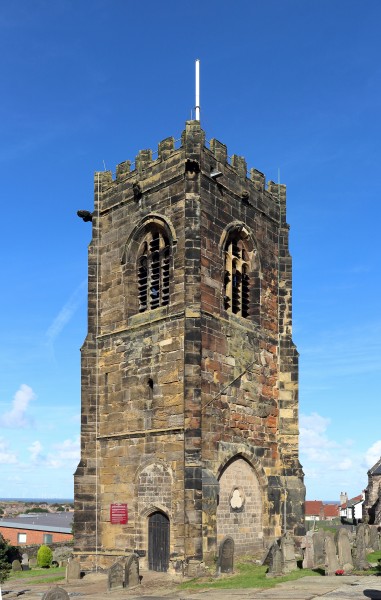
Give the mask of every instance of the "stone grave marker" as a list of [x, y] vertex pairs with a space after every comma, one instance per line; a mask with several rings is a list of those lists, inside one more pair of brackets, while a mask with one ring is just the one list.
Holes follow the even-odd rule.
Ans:
[[335, 535], [335, 540], [337, 551], [339, 566], [340, 568], [344, 569], [345, 572], [349, 572], [353, 570], [353, 563], [350, 540], [348, 533], [345, 528], [339, 528]]
[[125, 585], [125, 569], [124, 562], [118, 561], [111, 566], [108, 571], [108, 591], [110, 591], [123, 588]]
[[230, 537], [226, 537], [221, 543], [219, 553], [218, 572], [223, 573], [233, 573], [234, 555], [234, 540]]
[[136, 586], [140, 584], [139, 565], [139, 560], [138, 555], [132, 554], [127, 560], [125, 567], [125, 587], [132, 587]]
[[370, 547], [374, 550], [372, 551], [376, 551], [380, 550], [380, 544], [379, 539], [378, 526], [376, 525], [371, 525], [370, 528]]
[[286, 532], [282, 537], [280, 543], [280, 547], [282, 554], [283, 567], [282, 570], [284, 574], [289, 573], [297, 569], [297, 564], [295, 554], [295, 546], [293, 537], [290, 532]]
[[314, 559], [314, 568], [323, 567], [325, 563], [324, 546], [324, 535], [325, 537], [324, 530], [320, 529], [313, 533], [312, 537], [313, 541]]
[[304, 551], [303, 564], [302, 562], [303, 569], [311, 569], [315, 567], [314, 560], [314, 554], [313, 541], [312, 537], [313, 533], [312, 531], [308, 531], [304, 539], [303, 547]]
[[269, 567], [266, 577], [278, 577], [283, 575], [283, 566], [282, 553], [278, 542], [275, 540], [268, 550], [266, 555], [263, 561], [262, 560], [262, 565], [265, 565]]
[[324, 562], [325, 570], [325, 575], [330, 576], [335, 575], [335, 573], [339, 568], [339, 564], [336, 553], [336, 547], [333, 536], [330, 532], [326, 532], [324, 540], [324, 544], [325, 564]]
[[51, 588], [42, 596], [42, 600], [69, 600], [69, 595], [64, 588], [58, 586], [54, 586], [56, 587]]
[[77, 580], [81, 578], [81, 574], [80, 565], [79, 561], [75, 559], [70, 559], [67, 564], [66, 571], [66, 581], [68, 582], [73, 580]]
[[16, 559], [12, 561], [12, 570], [15, 571], [21, 571], [22, 569], [20, 561]]
[[367, 553], [367, 543], [366, 545], [367, 538], [366, 531], [366, 524], [359, 524], [356, 529], [356, 535], [353, 556], [353, 560], [355, 568], [360, 570], [367, 569], [369, 565], [366, 559]]
[[29, 558], [27, 553], [23, 553], [22, 556], [21, 566], [23, 571], [30, 570], [29, 563]]

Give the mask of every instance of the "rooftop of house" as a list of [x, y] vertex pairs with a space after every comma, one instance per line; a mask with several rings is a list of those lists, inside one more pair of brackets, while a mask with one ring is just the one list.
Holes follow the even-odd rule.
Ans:
[[319, 516], [323, 509], [323, 502], [314, 500], [315, 501], [310, 501], [306, 500], [305, 503], [305, 512], [306, 516], [313, 516], [315, 515]]
[[72, 512], [57, 512], [55, 513], [29, 513], [10, 518], [4, 518], [0, 519], [0, 527], [4, 527], [31, 530], [50, 531], [54, 532], [71, 533], [74, 513]]
[[323, 506], [324, 512], [324, 516], [327, 518], [334, 518], [339, 516], [339, 508], [338, 504], [326, 504]]

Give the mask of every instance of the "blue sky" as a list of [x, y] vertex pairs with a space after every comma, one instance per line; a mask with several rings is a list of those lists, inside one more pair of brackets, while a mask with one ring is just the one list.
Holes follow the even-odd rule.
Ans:
[[171, 135], [179, 138], [194, 105], [194, 59], [201, 59], [201, 121], [208, 140], [214, 137], [227, 144], [229, 154], [245, 155], [248, 165], [265, 173], [266, 177], [286, 184], [294, 271], [294, 338], [300, 353], [301, 460], [306, 474], [307, 498], [337, 500], [342, 490], [356, 496], [367, 483], [366, 471], [381, 455], [379, 378], [381, 374], [380, 259], [380, 122], [381, 94], [380, 35], [381, 3], [377, 0], [244, 0], [233, 3], [227, 0], [140, 2], [121, 0], [21, 0], [3, 3], [0, 9], [1, 109], [0, 164], [2, 205], [0, 247], [2, 282], [0, 301], [0, 481], [0, 497], [73, 497], [73, 474], [79, 457], [80, 348], [86, 333], [87, 246], [90, 240], [90, 226], [76, 217], [77, 209], [93, 209], [93, 172], [114, 167]]

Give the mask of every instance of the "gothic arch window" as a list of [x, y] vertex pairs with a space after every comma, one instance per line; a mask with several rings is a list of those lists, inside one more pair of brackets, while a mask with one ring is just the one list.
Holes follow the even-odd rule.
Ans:
[[241, 226], [231, 230], [227, 238], [223, 247], [224, 253], [224, 269], [223, 302], [224, 309], [228, 312], [259, 323], [260, 293], [260, 277], [258, 257], [256, 250], [247, 231]]
[[168, 238], [159, 228], [154, 227], [149, 229], [141, 243], [138, 254], [137, 265], [138, 299], [139, 312], [143, 312], [154, 309], [161, 306], [165, 306], [169, 304], [170, 254], [171, 256], [170, 245]]

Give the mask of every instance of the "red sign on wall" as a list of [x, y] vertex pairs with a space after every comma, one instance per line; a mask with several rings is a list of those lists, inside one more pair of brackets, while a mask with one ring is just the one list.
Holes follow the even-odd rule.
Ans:
[[110, 505], [110, 524], [128, 524], [128, 508], [127, 504], [123, 503], [114, 503]]

